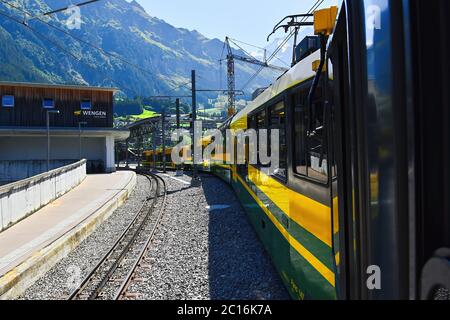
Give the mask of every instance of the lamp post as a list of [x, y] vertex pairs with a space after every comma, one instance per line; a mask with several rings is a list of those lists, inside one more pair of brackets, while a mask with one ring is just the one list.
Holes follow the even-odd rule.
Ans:
[[201, 187], [201, 181], [198, 175], [197, 160], [198, 156], [197, 152], [197, 142], [201, 141], [201, 137], [196, 137], [195, 127], [197, 116], [197, 103], [196, 92], [197, 94], [196, 85], [196, 71], [192, 70], [191, 74], [192, 82], [192, 127], [194, 131], [193, 137], [194, 141], [193, 148], [194, 149], [193, 156], [193, 170], [191, 182], [191, 186], [196, 187]]
[[[176, 100], [176, 128], [178, 132], [177, 141], [178, 144], [179, 142], [179, 131], [181, 127], [180, 126], [180, 100], [178, 97]], [[183, 176], [183, 171], [180, 165], [177, 165], [176, 168], [176, 176]]]
[[58, 110], [47, 110], [46, 113], [46, 117], [47, 135], [47, 172], [50, 171], [50, 116], [48, 115], [53, 114], [58, 114], [61, 112]]
[[82, 160], [82, 143], [81, 138], [82, 134], [81, 127], [82, 125], [85, 126], [89, 123], [85, 122], [78, 122], [79, 134], [79, 160]]

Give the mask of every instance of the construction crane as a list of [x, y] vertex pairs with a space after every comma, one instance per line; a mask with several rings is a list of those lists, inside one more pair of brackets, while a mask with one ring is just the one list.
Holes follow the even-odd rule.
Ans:
[[227, 73], [228, 95], [228, 116], [234, 115], [236, 111], [235, 104], [235, 98], [236, 94], [235, 85], [235, 60], [237, 60], [256, 65], [260, 66], [283, 72], [287, 71], [288, 69], [279, 66], [269, 65], [267, 61], [261, 61], [249, 55], [248, 56], [244, 56], [236, 54], [233, 52], [230, 42], [240, 48], [233, 40], [226, 36], [225, 45], [227, 49]]

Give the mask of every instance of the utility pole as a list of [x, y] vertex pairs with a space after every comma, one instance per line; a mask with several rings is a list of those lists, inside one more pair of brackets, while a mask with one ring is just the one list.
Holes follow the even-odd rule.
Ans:
[[115, 148], [114, 146], [115, 154], [115, 162], [116, 170], [119, 170], [120, 168], [120, 155], [119, 148], [120, 144], [117, 142], [115, 142]]
[[196, 71], [192, 70], [191, 74], [192, 82], [192, 89], [191, 87], [192, 93], [192, 126], [194, 134], [193, 135], [193, 143], [194, 149], [192, 155], [193, 153], [193, 174], [191, 184], [191, 186], [195, 187], [199, 187], [201, 184], [201, 182], [198, 176], [197, 161], [195, 152], [196, 150], [197, 139], [201, 139], [201, 137], [196, 137], [195, 134], [195, 124], [197, 116], [197, 110], [196, 92], [197, 94], [196, 87]]
[[178, 97], [176, 100], [176, 127], [178, 131], [180, 128], [180, 100]]
[[[180, 100], [178, 97], [176, 100], [176, 126], [177, 132], [179, 132], [181, 128], [180, 125]], [[177, 165], [176, 176], [183, 176], [183, 171], [180, 165]], [[179, 143], [179, 135], [178, 138], [177, 143]]]
[[82, 141], [81, 137], [82, 135], [81, 126], [83, 125], [87, 125], [87, 122], [80, 122], [78, 123], [79, 131], [79, 160], [82, 160]]
[[157, 150], [156, 143], [156, 125], [152, 133], [153, 152], [153, 172], [156, 172], [156, 148]]
[[162, 145], [162, 156], [163, 168], [163, 172], [165, 173], [167, 172], [166, 167], [166, 152], [165, 125], [166, 112], [165, 107], [162, 111], [162, 120], [161, 127]]
[[126, 147], [125, 158], [126, 164], [125, 169], [129, 169], [129, 160], [128, 156], [129, 150], [129, 139], [130, 138], [126, 139]]
[[143, 137], [141, 136], [142, 137], [138, 137], [138, 147], [137, 156], [138, 160], [137, 169], [140, 169], [141, 167], [142, 153], [143, 141]]
[[234, 115], [235, 113], [235, 71], [234, 56], [231, 47], [229, 43], [229, 39], [230, 38], [226, 37], [226, 42], [228, 51], [227, 56], [227, 73], [228, 95], [228, 116]]

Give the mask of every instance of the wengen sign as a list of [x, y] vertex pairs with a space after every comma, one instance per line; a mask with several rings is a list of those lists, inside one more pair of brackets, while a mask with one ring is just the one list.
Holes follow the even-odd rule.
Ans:
[[91, 117], [98, 118], [106, 118], [107, 116], [107, 112], [105, 111], [100, 111], [86, 110], [82, 110], [80, 111], [76, 111], [74, 114], [77, 116]]

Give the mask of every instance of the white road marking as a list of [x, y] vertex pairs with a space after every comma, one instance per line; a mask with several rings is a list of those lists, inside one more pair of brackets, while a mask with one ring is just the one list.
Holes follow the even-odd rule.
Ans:
[[179, 182], [184, 184], [186, 185], [190, 185], [191, 183], [178, 178], [176, 178], [167, 174], [163, 174], [163, 175], [172, 179]]
[[204, 207], [209, 211], [222, 210], [232, 207], [229, 205], [210, 205], [212, 206], [208, 206]]

